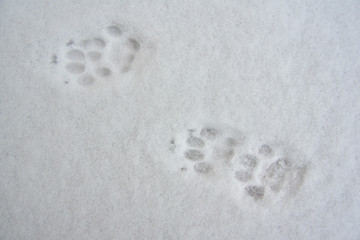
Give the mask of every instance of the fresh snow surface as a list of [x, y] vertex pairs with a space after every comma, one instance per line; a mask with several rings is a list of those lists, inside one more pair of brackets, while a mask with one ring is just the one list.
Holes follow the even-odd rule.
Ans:
[[203, 239], [300, 239], [335, 239], [358, 240], [360, 235], [360, 1], [264, 0], [221, 1], [69, 0], [56, 1], [36, 0], [0, 0], [0, 239]]

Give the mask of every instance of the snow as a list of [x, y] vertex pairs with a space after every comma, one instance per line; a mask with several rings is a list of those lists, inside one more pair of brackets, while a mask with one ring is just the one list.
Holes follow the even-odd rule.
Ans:
[[299, 1], [154, 1], [82, 0], [76, 1], [15, 0], [0, 2], [0, 80], [0, 239], [360, 239], [360, 209], [360, 166], [359, 162], [360, 120], [360, 28], [360, 1]]

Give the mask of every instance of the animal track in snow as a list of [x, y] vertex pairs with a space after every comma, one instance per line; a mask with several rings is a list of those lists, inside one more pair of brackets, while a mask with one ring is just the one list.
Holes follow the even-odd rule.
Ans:
[[256, 200], [262, 199], [264, 197], [264, 193], [265, 189], [263, 186], [256, 186], [250, 185], [246, 187], [245, 186], [245, 190], [248, 195], [252, 197]]
[[210, 164], [206, 162], [199, 162], [201, 163], [196, 163], [194, 166], [194, 170], [198, 172], [199, 173], [204, 174], [208, 173], [211, 169], [212, 168]]
[[200, 148], [204, 147], [205, 143], [202, 139], [197, 137], [191, 136], [186, 140], [187, 145], [191, 147]]
[[85, 60], [85, 54], [80, 50], [76, 49], [72, 49], [66, 52], [66, 56], [69, 60], [73, 61], [82, 62]]
[[185, 151], [184, 154], [187, 159], [194, 161], [202, 160], [204, 158], [204, 154], [201, 151], [193, 149], [192, 149]]
[[260, 201], [264, 199], [275, 198], [279, 195], [284, 195], [296, 193], [297, 189], [302, 185], [306, 172], [306, 165], [294, 160], [286, 154], [284, 154], [280, 146], [267, 143], [256, 144], [260, 141], [247, 141], [247, 137], [237, 128], [226, 126], [218, 126], [201, 125], [197, 127], [189, 129], [180, 133], [171, 140], [171, 147], [172, 152], [176, 153], [181, 162], [181, 165], [187, 165], [186, 169], [192, 169], [196, 176], [206, 176], [211, 177], [215, 176], [219, 179], [232, 179], [231, 184], [243, 189], [242, 194], [251, 198], [256, 201]]
[[83, 87], [89, 87], [98, 84], [107, 84], [112, 79], [116, 80], [129, 72], [133, 68], [133, 64], [142, 48], [140, 41], [135, 37], [131, 36], [119, 26], [115, 25], [111, 25], [104, 30], [104, 32], [95, 37], [91, 37], [77, 42], [70, 40], [67, 44], [62, 54], [59, 54], [59, 60], [57, 55], [55, 55], [56, 59], [52, 55], [52, 63], [55, 64], [59, 63], [66, 74], [68, 79], [65, 83], [76, 83], [76, 85]]
[[107, 27], [107, 33], [111, 36], [116, 38], [121, 37], [122, 33], [121, 29], [117, 26], [112, 25], [112, 26]]
[[258, 154], [264, 157], [271, 157], [273, 153], [273, 151], [270, 145], [268, 144], [264, 144], [259, 148], [258, 153]]
[[243, 134], [239, 133], [231, 134], [226, 138], [223, 137], [228, 134], [227, 130], [209, 126], [203, 126], [196, 129], [190, 129], [185, 132], [183, 132], [178, 140], [172, 139], [170, 148], [173, 152], [177, 152], [187, 161], [193, 165], [193, 168], [196, 173], [203, 175], [209, 174], [219, 169], [221, 164], [228, 162], [234, 157], [236, 147], [241, 145], [244, 140]]
[[67, 64], [66, 63], [65, 69], [70, 73], [74, 74], [78, 74], [83, 73], [85, 69], [85, 65], [82, 63], [75, 62], [71, 62]]
[[235, 178], [240, 181], [242, 182], [246, 182], [250, 180], [252, 177], [252, 173], [250, 171], [246, 170], [237, 170], [235, 173]]
[[285, 178], [286, 174], [291, 168], [291, 164], [289, 160], [285, 159], [278, 159], [278, 160], [274, 162], [266, 169], [264, 177], [264, 181], [272, 190], [277, 191], [279, 190]]

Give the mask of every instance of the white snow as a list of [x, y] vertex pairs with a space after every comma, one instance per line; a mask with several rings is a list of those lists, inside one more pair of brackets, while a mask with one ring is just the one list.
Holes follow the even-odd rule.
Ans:
[[360, 56], [360, 2], [356, 0], [312, 1], [308, 0], [242, 1], [202, 1], [80, 0], [74, 1], [14, 0], [0, 2], [0, 181], [0, 239], [300, 239], [360, 239], [360, 158]]

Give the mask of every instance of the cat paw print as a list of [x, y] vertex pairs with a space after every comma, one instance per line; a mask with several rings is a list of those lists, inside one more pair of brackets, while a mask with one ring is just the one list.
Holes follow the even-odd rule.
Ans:
[[306, 165], [298, 163], [286, 155], [282, 149], [277, 149], [269, 144], [262, 144], [254, 155], [247, 154], [238, 160], [238, 165], [242, 169], [235, 171], [234, 177], [243, 184], [246, 183], [245, 190], [246, 194], [256, 200], [261, 200], [267, 193], [274, 199], [278, 194], [285, 195], [295, 193], [302, 183], [306, 172]]
[[118, 79], [131, 70], [134, 62], [141, 48], [140, 42], [135, 38], [127, 35], [120, 26], [113, 25], [106, 28], [103, 33], [98, 36], [79, 41], [78, 43], [71, 40], [66, 44], [66, 48], [63, 52], [60, 60], [57, 55], [52, 55], [52, 63], [56, 64], [61, 63], [64, 72], [67, 77], [66, 84], [70, 84], [75, 83], [79, 86], [84, 87], [95, 85], [107, 84], [109, 81]]
[[[259, 159], [256, 155], [248, 153], [239, 152], [239, 154], [233, 158], [231, 162], [229, 163], [230, 167], [229, 168], [229, 172], [231, 172], [231, 177], [235, 180], [235, 184], [238, 185], [245, 190], [244, 192], [255, 200], [260, 200], [264, 197], [265, 193], [265, 188], [258, 180], [255, 173], [259, 165]], [[244, 151], [248, 149], [245, 148]]]
[[[193, 169], [198, 173], [202, 174], [206, 174], [210, 172], [213, 168], [212, 163], [208, 162], [206, 145], [207, 141], [216, 137], [216, 134], [214, 129], [202, 129], [199, 135], [196, 130], [192, 129], [188, 131], [188, 135], [185, 141], [187, 146], [183, 152], [184, 158], [192, 162], [193, 162]], [[208, 130], [209, 132], [206, 133], [204, 132]]]
[[263, 178], [263, 182], [273, 191], [279, 191], [286, 177], [287, 173], [291, 170], [292, 166], [291, 162], [287, 159], [283, 158], [280, 158], [274, 162], [269, 165], [265, 171], [265, 174]]
[[298, 163], [290, 158], [286, 156], [281, 156], [273, 159], [269, 165], [265, 167], [262, 173], [261, 178], [262, 183], [275, 195], [292, 195], [296, 193], [303, 182], [307, 171], [307, 164]]
[[178, 155], [192, 165], [192, 169], [199, 174], [210, 174], [214, 175], [222, 173], [223, 166], [222, 165], [230, 161], [234, 157], [237, 146], [243, 142], [243, 136], [239, 134], [237, 136], [233, 134], [229, 136], [228, 132], [233, 133], [233, 131], [220, 127], [216, 127], [203, 125], [197, 128], [190, 129], [185, 133], [180, 134], [177, 139], [176, 144], [174, 139], [172, 139], [170, 148], [173, 152], [177, 151]]
[[214, 167], [210, 160], [209, 156], [211, 151], [211, 141], [217, 138], [217, 132], [215, 128], [204, 127], [199, 130], [193, 128], [183, 132], [178, 136], [170, 141], [170, 150], [173, 152], [178, 154], [179, 158], [183, 160], [185, 165], [186, 165], [194, 171], [199, 174], [209, 174], [213, 171]]
[[130, 71], [133, 63], [137, 56], [141, 48], [140, 42], [135, 37], [127, 36], [120, 26], [113, 25], [108, 27], [105, 32], [108, 37], [108, 40], [110, 44], [110, 48], [107, 55], [112, 64], [114, 70], [120, 74], [122, 73], [126, 73]]
[[247, 182], [252, 179], [253, 175], [253, 172], [257, 165], [258, 161], [257, 157], [253, 155], [249, 154], [247, 154], [241, 156], [234, 160], [234, 168], [235, 166], [234, 176], [238, 181], [243, 182]]

